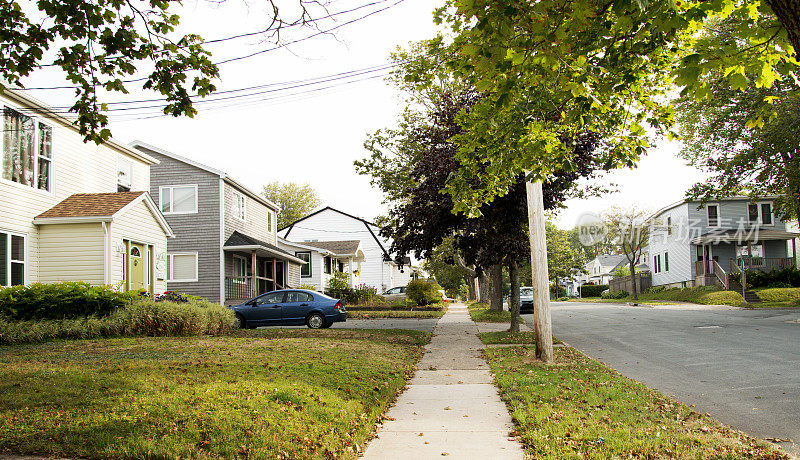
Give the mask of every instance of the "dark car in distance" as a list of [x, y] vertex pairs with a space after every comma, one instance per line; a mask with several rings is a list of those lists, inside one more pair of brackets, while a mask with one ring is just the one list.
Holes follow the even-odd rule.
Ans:
[[533, 313], [534, 309], [533, 304], [533, 287], [520, 287], [520, 313], [522, 314]]
[[295, 289], [288, 289], [266, 293], [240, 304], [229, 307], [235, 312], [236, 318], [235, 326], [242, 328], [255, 328], [261, 326], [285, 326], [306, 325], [312, 329], [329, 328], [333, 323], [346, 321], [347, 314], [343, 301], [314, 291]]

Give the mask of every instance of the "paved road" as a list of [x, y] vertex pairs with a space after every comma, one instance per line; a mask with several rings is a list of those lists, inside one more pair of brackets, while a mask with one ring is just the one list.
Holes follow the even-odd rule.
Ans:
[[[638, 307], [604, 304], [553, 303], [551, 311], [555, 336], [631, 378], [644, 383], [687, 404], [694, 404], [699, 412], [707, 412], [722, 422], [761, 438], [773, 437], [794, 440], [781, 446], [795, 455], [800, 455], [800, 335], [800, 309], [749, 310], [717, 307]], [[532, 325], [532, 315], [524, 315]]]

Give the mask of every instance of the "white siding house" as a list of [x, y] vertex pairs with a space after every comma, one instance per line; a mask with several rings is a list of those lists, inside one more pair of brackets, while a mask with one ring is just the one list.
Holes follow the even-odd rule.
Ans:
[[360, 282], [375, 288], [381, 293], [393, 287], [406, 285], [412, 278], [413, 271], [410, 263], [401, 267], [393, 261], [388, 251], [390, 244], [378, 234], [380, 230], [378, 226], [364, 219], [343, 212], [330, 207], [326, 207], [287, 226], [279, 231], [279, 236], [290, 242], [299, 243], [356, 240], [360, 241], [364, 259], [361, 263], [360, 276]]
[[[124, 289], [144, 288], [155, 294], [166, 289], [163, 273], [163, 259], [166, 253], [166, 241], [173, 233], [149, 196], [149, 168], [156, 160], [110, 139], [103, 144], [85, 143], [70, 120], [24, 94], [7, 89], [0, 98], [4, 128], [0, 151], [0, 286], [72, 280], [80, 280], [95, 284], [109, 284]], [[135, 260], [130, 264], [132, 248]]]
[[362, 283], [361, 278], [362, 264], [366, 259], [359, 240], [296, 243], [279, 238], [278, 247], [308, 262], [300, 269], [300, 285], [313, 285], [315, 290], [322, 292], [326, 291], [330, 280], [332, 279], [334, 270], [338, 270], [348, 275], [348, 286], [355, 287]]

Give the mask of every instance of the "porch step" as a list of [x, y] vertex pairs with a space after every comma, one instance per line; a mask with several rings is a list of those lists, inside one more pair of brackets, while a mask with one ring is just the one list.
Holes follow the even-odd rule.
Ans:
[[751, 303], [759, 303], [762, 301], [761, 300], [754, 291], [746, 291], [745, 294], [744, 298], [746, 302]]

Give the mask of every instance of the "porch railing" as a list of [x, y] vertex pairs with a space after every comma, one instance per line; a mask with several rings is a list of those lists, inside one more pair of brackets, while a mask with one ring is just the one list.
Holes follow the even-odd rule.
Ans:
[[251, 276], [238, 276], [240, 277], [225, 276], [225, 298], [233, 300], [242, 300], [249, 299], [254, 296], [252, 291]]
[[[740, 259], [730, 259], [730, 263], [731, 273], [734, 273], [742, 269], [747, 270], [753, 270], [767, 272], [774, 270], [778, 270], [794, 266], [795, 262], [794, 258], [775, 258], [753, 257], [754, 258]], [[739, 270], [734, 269], [734, 266], [739, 269]]]
[[716, 260], [712, 260], [712, 265], [713, 273], [726, 289], [730, 289], [730, 282], [729, 275]]

